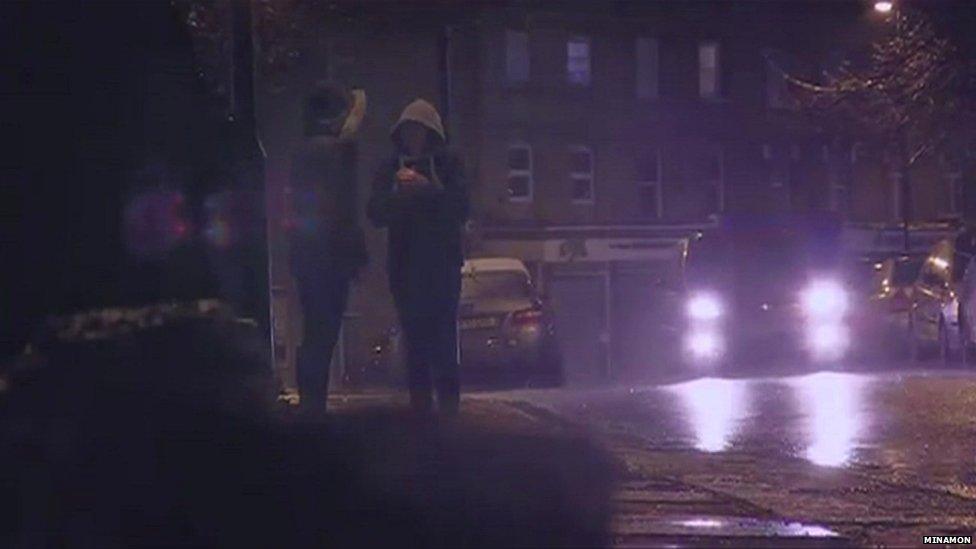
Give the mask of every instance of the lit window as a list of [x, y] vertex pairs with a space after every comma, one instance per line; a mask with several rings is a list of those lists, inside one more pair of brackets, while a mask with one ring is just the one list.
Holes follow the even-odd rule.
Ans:
[[509, 84], [521, 84], [526, 83], [529, 79], [530, 70], [528, 33], [524, 32], [510, 30], [506, 32], [506, 79]]
[[658, 40], [653, 38], [637, 38], [636, 43], [636, 94], [639, 99], [653, 99], [658, 97], [659, 91], [659, 47]]
[[571, 146], [569, 149], [569, 175], [573, 202], [584, 203], [592, 203], [594, 199], [594, 183], [593, 154], [591, 149], [585, 146]]
[[567, 43], [567, 79], [570, 84], [580, 86], [589, 86], [591, 81], [591, 71], [590, 48], [589, 39], [580, 37], [570, 39]]
[[645, 215], [649, 215], [658, 218], [663, 217], [663, 201], [661, 181], [661, 165], [659, 151], [655, 149], [642, 150], [636, 161], [638, 199], [640, 212]]
[[720, 51], [719, 44], [715, 42], [704, 42], [699, 44], [699, 50], [698, 54], [699, 62], [699, 90], [701, 98], [714, 98], [719, 97], [721, 93], [720, 84]]
[[507, 188], [509, 200], [527, 202], [533, 200], [534, 187], [532, 147], [524, 143], [512, 143], [508, 149], [508, 171]]

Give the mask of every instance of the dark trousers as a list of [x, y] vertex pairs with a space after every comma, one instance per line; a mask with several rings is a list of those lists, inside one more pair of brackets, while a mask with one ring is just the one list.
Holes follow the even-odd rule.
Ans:
[[447, 414], [455, 414], [458, 410], [460, 395], [457, 319], [459, 288], [452, 283], [444, 285], [437, 294], [427, 299], [413, 299], [397, 298], [397, 306], [402, 330], [405, 337], [407, 377], [412, 407], [418, 412], [428, 412], [432, 407], [433, 392], [436, 391], [440, 411]]
[[328, 389], [330, 364], [339, 335], [343, 316], [347, 305], [349, 278], [321, 269], [299, 268], [294, 271], [303, 312], [303, 341], [297, 352], [296, 365], [296, 372], [301, 404], [324, 410]]

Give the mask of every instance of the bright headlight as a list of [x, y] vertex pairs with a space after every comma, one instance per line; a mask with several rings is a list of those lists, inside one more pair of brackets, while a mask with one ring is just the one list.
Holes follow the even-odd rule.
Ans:
[[709, 294], [699, 294], [691, 297], [687, 305], [687, 314], [691, 319], [706, 321], [718, 319], [722, 315], [723, 311], [721, 303], [716, 296]]
[[802, 302], [806, 314], [815, 318], [840, 318], [847, 312], [848, 304], [848, 296], [843, 286], [834, 281], [827, 280], [812, 282], [802, 294]]

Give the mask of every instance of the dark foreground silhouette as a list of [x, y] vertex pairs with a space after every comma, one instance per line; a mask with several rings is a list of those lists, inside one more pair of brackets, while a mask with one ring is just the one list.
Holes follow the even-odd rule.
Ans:
[[605, 546], [611, 471], [605, 457], [584, 441], [473, 428], [471, 422], [441, 423], [418, 421], [391, 411], [332, 415], [324, 423], [289, 419], [275, 412], [270, 381], [263, 365], [240, 352], [241, 331], [208, 320], [181, 323], [104, 341], [54, 346], [37, 366], [7, 373], [8, 389], [0, 395], [3, 494], [14, 499], [5, 508], [0, 546], [215, 546], [226, 547], [395, 546]]

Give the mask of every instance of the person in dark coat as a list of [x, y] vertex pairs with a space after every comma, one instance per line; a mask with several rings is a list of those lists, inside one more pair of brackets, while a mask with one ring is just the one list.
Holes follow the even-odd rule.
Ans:
[[367, 261], [365, 241], [356, 213], [358, 206], [355, 169], [357, 149], [353, 138], [365, 112], [365, 95], [360, 89], [348, 93], [329, 87], [320, 90], [309, 99], [305, 107], [305, 139], [293, 157], [290, 180], [291, 212], [289, 219], [289, 263], [296, 281], [303, 314], [303, 341], [297, 353], [296, 371], [301, 407], [310, 411], [323, 412], [325, 408], [331, 359], [337, 342], [346, 305], [350, 282]]
[[435, 388], [440, 412], [450, 415], [456, 414], [459, 404], [459, 379], [457, 317], [460, 288], [460, 269], [463, 261], [462, 244], [462, 227], [468, 217], [469, 203], [462, 161], [446, 148], [446, 138], [440, 116], [429, 102], [419, 99], [406, 107], [392, 130], [392, 139], [397, 148], [397, 156], [381, 166], [374, 181], [367, 214], [376, 226], [388, 228], [388, 271], [390, 287], [406, 341], [408, 381], [412, 407], [422, 413], [432, 410], [432, 393]]

